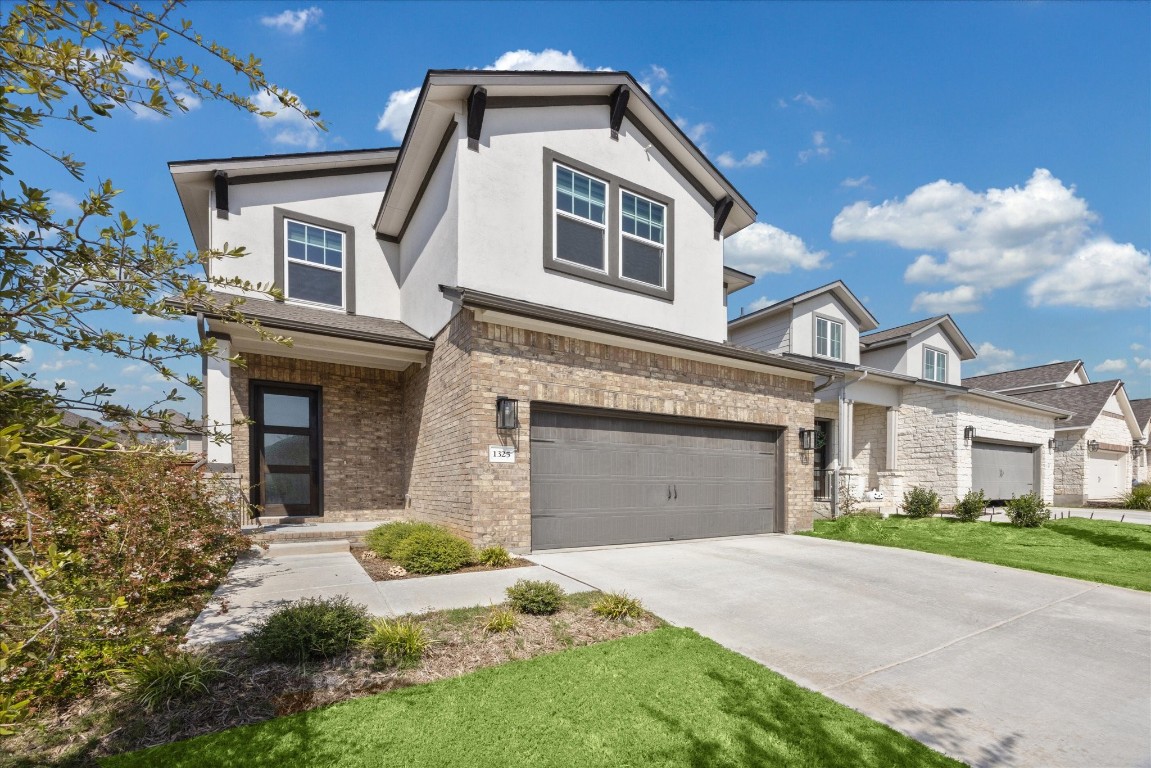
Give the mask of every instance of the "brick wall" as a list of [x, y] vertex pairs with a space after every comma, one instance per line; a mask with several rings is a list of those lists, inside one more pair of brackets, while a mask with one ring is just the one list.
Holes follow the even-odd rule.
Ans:
[[[400, 372], [252, 354], [245, 356], [248, 368], [233, 366], [231, 372], [233, 420], [250, 419], [250, 381], [258, 380], [321, 386], [324, 490], [324, 518], [332, 520], [381, 519], [396, 516], [402, 508], [406, 461], [402, 425], [402, 393]], [[233, 453], [236, 471], [250, 484], [250, 428], [241, 424], [233, 432]]]

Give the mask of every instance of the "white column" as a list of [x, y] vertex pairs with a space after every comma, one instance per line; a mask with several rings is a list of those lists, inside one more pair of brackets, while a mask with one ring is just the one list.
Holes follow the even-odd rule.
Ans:
[[840, 430], [840, 442], [839, 449], [841, 469], [848, 471], [853, 470], [853, 436], [854, 400], [841, 400], [840, 405], [840, 416], [839, 420]]
[[886, 411], [886, 469], [889, 471], [897, 471], [899, 467], [898, 454], [898, 409], [895, 407], [888, 407]]
[[[230, 339], [225, 337], [217, 337], [217, 357], [208, 357], [204, 384], [206, 405], [207, 428], [231, 437], [232, 427], [230, 374], [231, 364], [225, 359], [232, 356]], [[207, 450], [207, 463], [229, 465], [233, 464], [232, 442], [218, 442], [208, 439]]]

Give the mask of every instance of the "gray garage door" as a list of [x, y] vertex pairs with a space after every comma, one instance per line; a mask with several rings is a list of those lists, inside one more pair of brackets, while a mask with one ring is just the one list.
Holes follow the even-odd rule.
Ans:
[[740, 425], [719, 425], [681, 420], [665, 420], [600, 413], [543, 410], [533, 404], [531, 434], [532, 549], [591, 546], [762, 533], [776, 531], [776, 431]]
[[979, 442], [972, 442], [973, 476], [972, 487], [976, 490], [982, 489], [986, 498], [990, 500], [1000, 499], [1004, 500], [1028, 494], [1037, 487], [1034, 449], [1031, 447]]

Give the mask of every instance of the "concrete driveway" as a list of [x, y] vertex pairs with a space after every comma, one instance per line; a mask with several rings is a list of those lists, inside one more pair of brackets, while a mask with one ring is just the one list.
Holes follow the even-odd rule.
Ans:
[[973, 766], [1151, 766], [1151, 594], [924, 553], [794, 536], [763, 536], [532, 555], [537, 563], [602, 590], [625, 591], [642, 599], [646, 607], [673, 624], [690, 627], [812, 689], [825, 694]]

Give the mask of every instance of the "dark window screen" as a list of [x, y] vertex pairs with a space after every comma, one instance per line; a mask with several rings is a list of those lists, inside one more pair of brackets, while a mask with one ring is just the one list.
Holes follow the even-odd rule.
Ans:
[[599, 270], [605, 270], [604, 230], [578, 222], [564, 216], [556, 215], [556, 257], [563, 260]]

